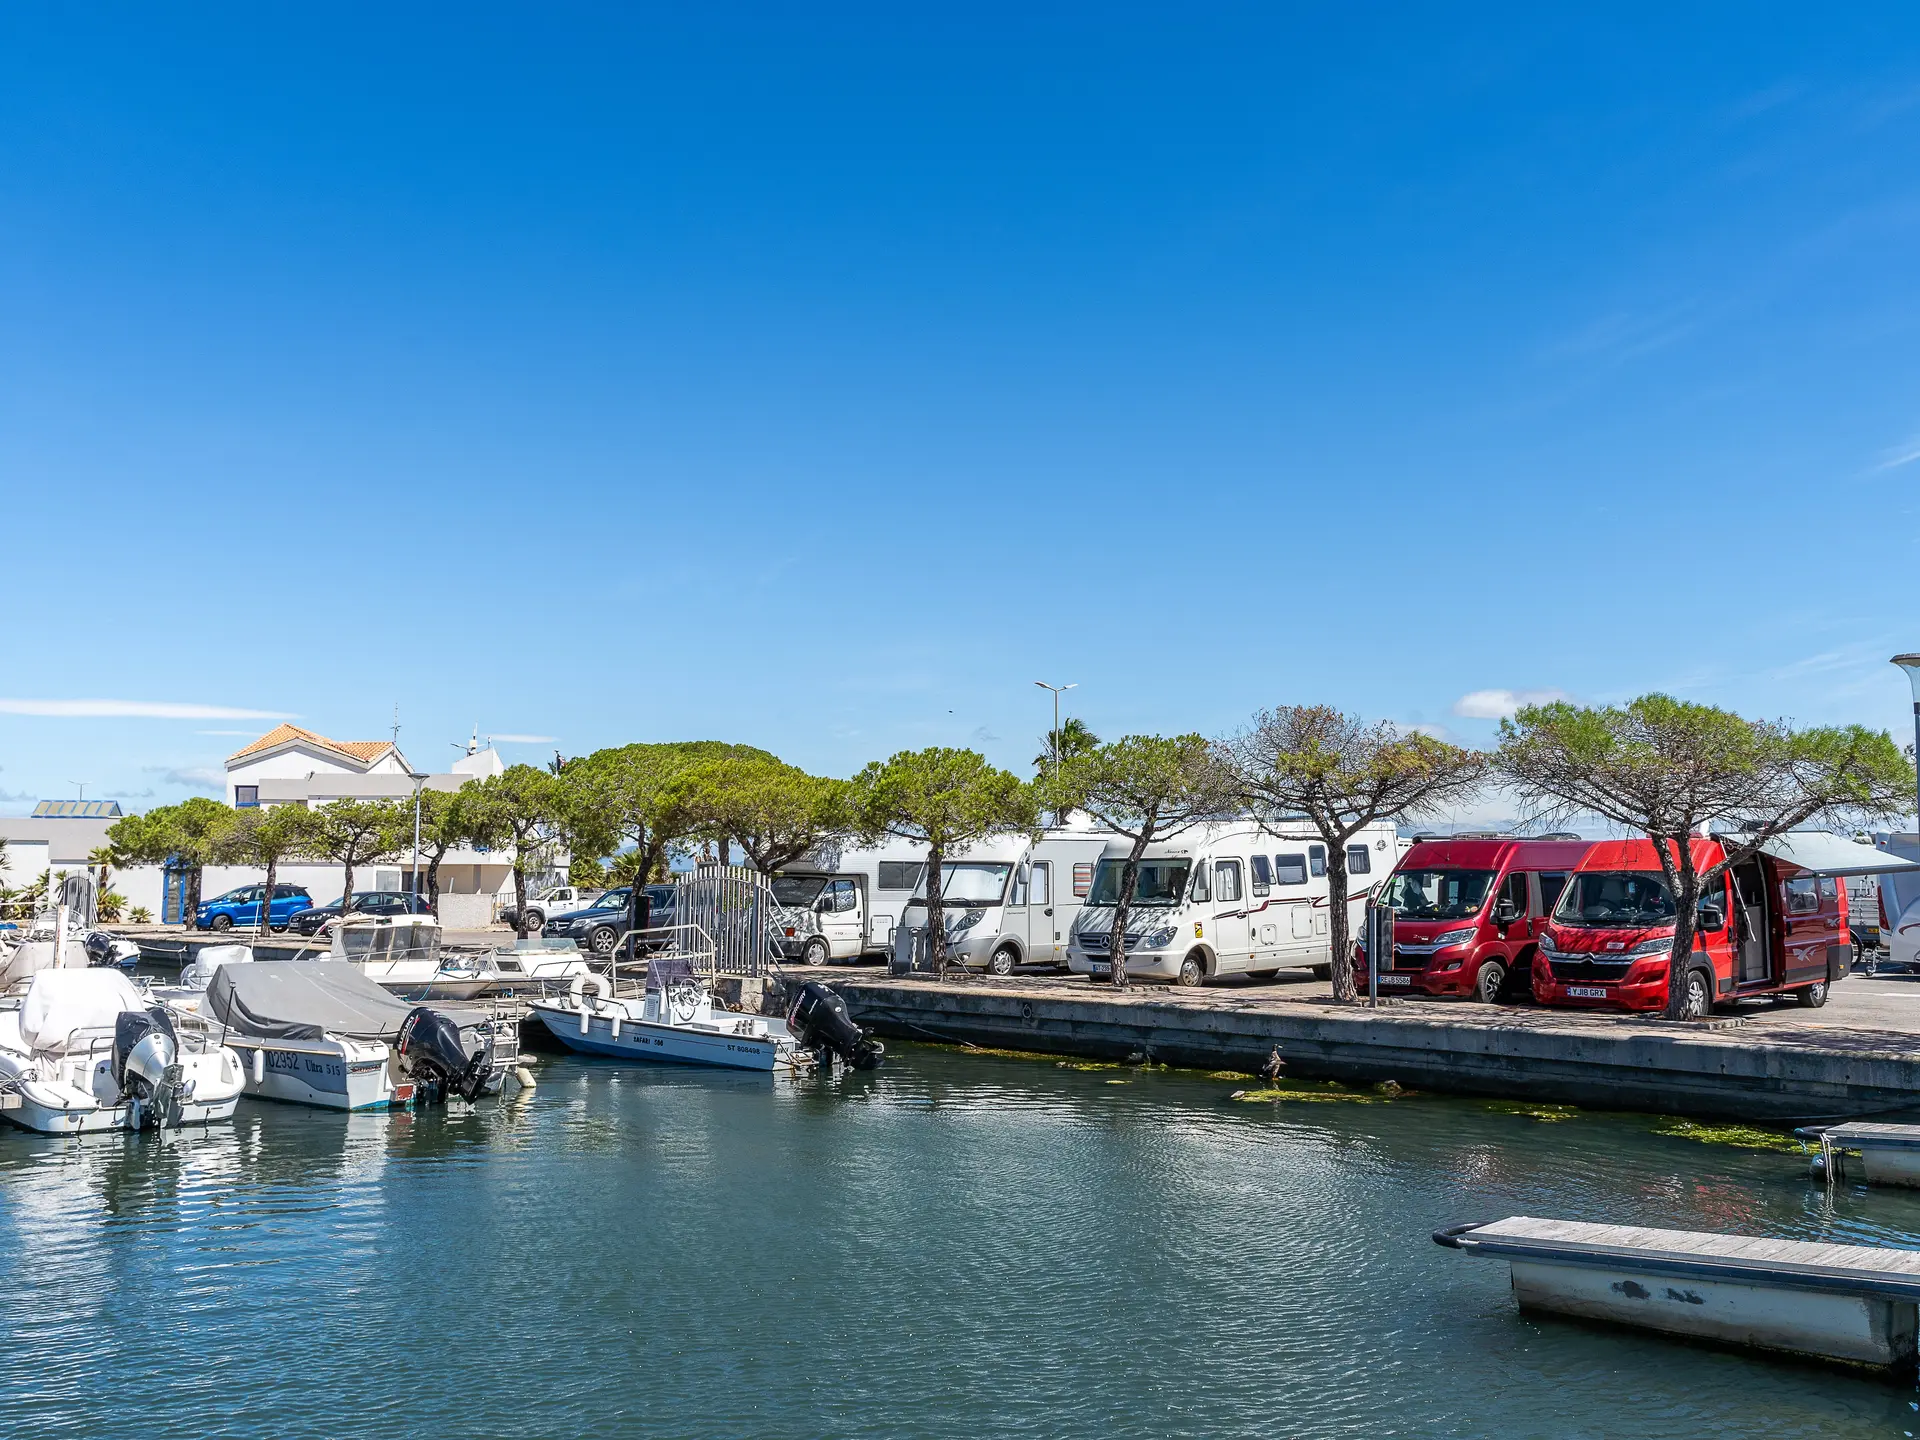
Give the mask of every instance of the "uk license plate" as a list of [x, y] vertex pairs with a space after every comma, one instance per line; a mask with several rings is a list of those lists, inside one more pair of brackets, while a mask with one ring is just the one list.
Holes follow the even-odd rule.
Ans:
[[1410, 985], [1410, 977], [1402, 974], [1382, 974], [1377, 977], [1378, 983], [1381, 987], [1404, 986]]
[[1606, 999], [1608, 993], [1605, 988], [1594, 986], [1573, 986], [1569, 985], [1566, 992], [1570, 997], [1576, 998]]

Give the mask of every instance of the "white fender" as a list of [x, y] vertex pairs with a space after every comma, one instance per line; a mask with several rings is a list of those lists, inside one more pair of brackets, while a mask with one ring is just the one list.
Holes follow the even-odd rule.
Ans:
[[257, 1085], [263, 1083], [265, 1076], [265, 1055], [264, 1048], [257, 1048], [252, 1052], [251, 1061], [252, 1081]]

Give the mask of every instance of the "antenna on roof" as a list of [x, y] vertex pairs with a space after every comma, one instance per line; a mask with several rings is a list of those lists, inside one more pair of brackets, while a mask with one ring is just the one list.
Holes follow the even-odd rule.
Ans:
[[397, 739], [401, 727], [399, 719], [399, 708], [397, 700], [394, 705], [392, 726], [393, 746], [397, 751]]

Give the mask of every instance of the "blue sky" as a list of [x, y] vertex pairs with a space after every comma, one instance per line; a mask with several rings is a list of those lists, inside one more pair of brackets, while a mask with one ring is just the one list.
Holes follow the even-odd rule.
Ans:
[[[182, 798], [278, 714], [343, 739], [383, 736], [398, 704], [403, 748], [435, 765], [478, 723], [512, 760], [641, 739], [727, 737], [833, 774], [907, 746], [966, 744], [1023, 768], [1050, 718], [1045, 679], [1099, 732], [1233, 729], [1263, 704], [1319, 700], [1485, 742], [1505, 691], [1615, 700], [1655, 688], [1800, 722], [1859, 720], [1907, 735], [1909, 694], [1887, 655], [1920, 646], [1920, 26], [1909, 7], [1482, 7], [992, 7], [732, 7], [578, 7], [12, 7], [0, 13], [0, 477], [6, 525], [0, 801], [117, 793], [137, 806]], [[95, 698], [189, 714], [48, 715]]]

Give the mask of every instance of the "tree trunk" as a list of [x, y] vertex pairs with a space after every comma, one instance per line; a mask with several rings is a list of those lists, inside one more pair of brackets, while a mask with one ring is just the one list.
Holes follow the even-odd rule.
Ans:
[[[1680, 837], [1669, 854], [1669, 839], [1655, 839], [1655, 848], [1661, 859], [1663, 874], [1675, 903], [1675, 934], [1669, 957], [1668, 989], [1664, 1014], [1669, 1019], [1685, 1018], [1686, 998], [1685, 979], [1693, 953], [1696, 935], [1696, 909], [1699, 881], [1688, 834]], [[1710, 978], [1709, 1005], [1713, 994], [1713, 983]]]
[[515, 896], [516, 930], [518, 940], [527, 939], [527, 906], [523, 851], [516, 843], [515, 858], [512, 868]]
[[182, 920], [189, 930], [193, 928], [201, 898], [203, 866], [197, 865], [187, 868]]
[[343, 919], [351, 906], [355, 865], [350, 851], [344, 862], [344, 885], [341, 906], [341, 912]]
[[438, 919], [439, 883], [438, 873], [445, 851], [431, 855], [427, 869], [427, 883], [430, 912]]
[[926, 874], [928, 925], [927, 955], [931, 972], [938, 976], [944, 959], [945, 949], [943, 899], [943, 854], [940, 845], [930, 845]]
[[256, 925], [256, 933], [263, 935], [271, 934], [271, 923], [270, 919], [272, 899], [277, 877], [277, 856], [269, 856], [266, 865], [266, 877]]
[[1348, 910], [1348, 879], [1344, 841], [1346, 837], [1328, 837], [1327, 871], [1329, 916], [1330, 972], [1334, 999], [1339, 1003], [1350, 1004], [1357, 1001], [1358, 995], [1354, 972]]
[[1149, 824], [1135, 839], [1122, 869], [1109, 945], [1110, 984], [1117, 989], [1125, 989], [1127, 985], [1125, 969], [1126, 955], [1125, 935], [1142, 856], [1152, 837], [1152, 828]]

